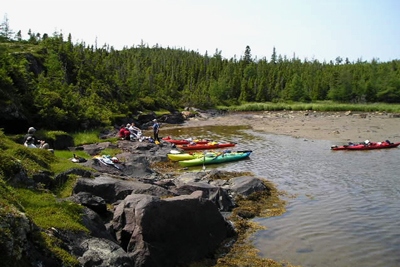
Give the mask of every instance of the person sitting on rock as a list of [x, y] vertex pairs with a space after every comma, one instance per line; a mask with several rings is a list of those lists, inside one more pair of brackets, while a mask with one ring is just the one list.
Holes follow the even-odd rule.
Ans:
[[127, 124], [127, 127], [130, 132], [130, 139], [133, 140], [138, 139], [138, 140], [140, 139], [142, 134], [141, 130], [137, 127], [136, 127], [134, 123], [132, 121], [132, 124]]
[[37, 148], [37, 146], [33, 143], [35, 142], [35, 138], [30, 136], [28, 137], [27, 138], [24, 143], [24, 147], [25, 146], [29, 148]]
[[29, 127], [28, 132], [25, 136], [24, 139], [24, 146], [32, 148], [50, 149], [49, 148], [49, 144], [42, 140], [37, 139], [35, 135], [36, 129], [33, 127]]
[[121, 125], [119, 132], [119, 137], [123, 140], [130, 140], [130, 131], [124, 126], [126, 125]]

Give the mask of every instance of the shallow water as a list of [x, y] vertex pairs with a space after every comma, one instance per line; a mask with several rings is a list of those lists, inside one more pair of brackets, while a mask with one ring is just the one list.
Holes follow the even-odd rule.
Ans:
[[292, 138], [288, 136], [274, 135], [257, 132], [241, 127], [204, 127], [177, 130], [170, 130], [165, 133], [176, 137], [190, 137], [195, 132], [198, 138], [212, 138], [216, 140], [234, 141], [238, 143], [235, 150], [253, 150], [249, 160], [206, 167], [240, 171], [250, 171], [275, 183], [279, 189], [297, 197], [288, 198], [287, 212], [281, 216], [266, 218], [257, 218], [254, 220], [268, 229], [259, 231], [251, 238], [263, 257], [279, 260], [286, 260], [295, 265], [308, 266], [372, 266], [400, 266], [400, 164], [400, 148], [371, 151], [333, 151], [329, 149], [333, 142], [321, 140], [316, 141]]

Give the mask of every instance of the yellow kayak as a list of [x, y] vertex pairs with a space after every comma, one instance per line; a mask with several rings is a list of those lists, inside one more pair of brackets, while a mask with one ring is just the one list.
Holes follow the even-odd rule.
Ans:
[[200, 153], [202, 152], [197, 152], [193, 153], [169, 153], [167, 154], [168, 158], [172, 161], [178, 161], [194, 159], [201, 157], [208, 156], [215, 156], [216, 153], [212, 152]]

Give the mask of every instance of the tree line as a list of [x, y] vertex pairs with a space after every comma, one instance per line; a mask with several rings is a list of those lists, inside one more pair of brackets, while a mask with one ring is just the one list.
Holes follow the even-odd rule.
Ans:
[[117, 118], [131, 116], [139, 111], [164, 109], [172, 111], [187, 106], [193, 106], [205, 108], [221, 105], [235, 105], [252, 102], [270, 102], [291, 101], [308, 102], [326, 100], [348, 103], [364, 103], [373, 102], [400, 103], [400, 59], [384, 63], [375, 58], [370, 62], [359, 60], [353, 62], [339, 57], [329, 62], [286, 57], [278, 54], [274, 48], [270, 58], [256, 59], [252, 57], [250, 45], [246, 47], [244, 55], [239, 58], [224, 59], [218, 49], [211, 55], [202, 55], [194, 51], [142, 44], [117, 50], [108, 45], [87, 45], [83, 42], [73, 44], [71, 33], [66, 39], [62, 33], [40, 34], [29, 31], [27, 40], [21, 39], [21, 32], [14, 33], [8, 26], [8, 19], [0, 25], [0, 90], [3, 109], [11, 112], [17, 110], [31, 122], [48, 129], [74, 130], [112, 124]]

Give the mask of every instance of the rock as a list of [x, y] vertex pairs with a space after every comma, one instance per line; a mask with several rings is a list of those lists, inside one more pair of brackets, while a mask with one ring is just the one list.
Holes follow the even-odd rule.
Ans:
[[146, 184], [133, 179], [131, 180], [124, 180], [111, 177], [105, 174], [92, 179], [84, 178], [79, 178], [73, 190], [73, 194], [77, 194], [81, 192], [87, 192], [100, 197], [104, 199], [108, 203], [112, 203], [118, 200], [123, 200], [127, 196], [134, 192], [139, 193], [147, 193], [152, 195], [161, 196], [167, 196], [172, 194], [169, 191], [159, 186], [150, 184]]
[[50, 138], [47, 138], [45, 139], [49, 144], [52, 149], [61, 150], [65, 150], [74, 145], [73, 137], [65, 132], [64, 132], [55, 131], [51, 132], [50, 136], [53, 136], [54, 134], [54, 139]]
[[131, 256], [127, 253], [118, 245], [111, 241], [103, 239], [95, 238], [91, 238], [85, 240], [81, 242], [80, 246], [86, 248], [86, 250], [78, 259], [81, 265], [81, 266], [90, 267], [130, 267], [135, 266], [132, 261]]
[[174, 183], [175, 181], [176, 186], [179, 187], [184, 185], [190, 182], [197, 182], [199, 181], [205, 176], [204, 173], [200, 172], [187, 172], [189, 173], [184, 173], [175, 178]]
[[231, 225], [226, 221], [212, 202], [201, 198], [201, 192], [196, 192], [191, 195], [180, 196], [161, 200], [159, 197], [133, 194], [124, 199], [115, 209], [113, 221], [113, 228], [122, 247], [132, 254], [134, 259], [134, 266], [183, 266], [189, 263], [203, 259], [212, 254], [222, 241], [235, 234]]
[[16, 210], [11, 207], [9, 207], [6, 214], [1, 213], [1, 228], [5, 230], [0, 231], [1, 266], [27, 266], [28, 261], [31, 265], [28, 266], [61, 266], [61, 263], [56, 259], [49, 256], [48, 251], [37, 245], [38, 241], [37, 237], [40, 236], [40, 229], [23, 213]]
[[82, 222], [85, 226], [90, 232], [90, 236], [93, 237], [106, 239], [112, 241], [117, 244], [117, 243], [114, 237], [111, 233], [106, 227], [103, 220], [96, 212], [91, 209], [87, 208], [84, 208], [84, 213], [82, 218]]
[[255, 177], [249, 176], [240, 176], [242, 177], [237, 177], [230, 179], [230, 185], [228, 186], [229, 190], [230, 191], [236, 195], [239, 194], [244, 196], [248, 196], [253, 193], [256, 192], [265, 191], [269, 191], [269, 188], [268, 188], [263, 184], [261, 180]]
[[159, 120], [163, 123], [176, 124], [180, 124], [184, 123], [185, 119], [186, 119], [184, 115], [182, 113], [178, 112], [174, 112], [174, 113], [166, 115], [163, 115]]
[[181, 112], [184, 119], [186, 119], [191, 118], [195, 116], [195, 114], [190, 111], [183, 111]]
[[69, 175], [75, 175], [83, 177], [89, 178], [92, 176], [92, 172], [78, 168], [73, 168], [59, 174], [54, 178], [54, 183], [59, 186], [65, 183], [69, 179]]
[[219, 210], [224, 211], [231, 211], [235, 206], [233, 201], [225, 190], [220, 187], [216, 186], [203, 182], [188, 182], [176, 188], [176, 191], [171, 190], [178, 195], [190, 194], [197, 191], [201, 191], [202, 193], [201, 197], [209, 200], [213, 202], [217, 206]]
[[107, 148], [116, 148], [118, 147], [110, 142], [102, 142], [100, 143], [92, 144], [88, 145], [84, 145], [82, 146], [85, 152], [92, 156], [100, 154], [101, 151]]
[[85, 192], [77, 192], [79, 193], [75, 194], [67, 199], [76, 203], [78, 203], [96, 212], [96, 213], [105, 215], [107, 211], [107, 208], [106, 203], [104, 199], [98, 196], [92, 195], [91, 193]]

